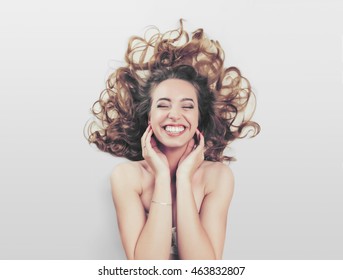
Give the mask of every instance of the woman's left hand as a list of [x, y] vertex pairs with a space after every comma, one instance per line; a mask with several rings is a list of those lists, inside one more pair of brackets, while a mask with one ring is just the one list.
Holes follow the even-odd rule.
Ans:
[[182, 178], [191, 180], [195, 172], [204, 160], [204, 137], [198, 129], [197, 128], [196, 133], [196, 134], [199, 140], [199, 143], [196, 147], [194, 139], [191, 139], [188, 144], [185, 152], [182, 156], [178, 164], [178, 167], [176, 173], [176, 177], [178, 178]]

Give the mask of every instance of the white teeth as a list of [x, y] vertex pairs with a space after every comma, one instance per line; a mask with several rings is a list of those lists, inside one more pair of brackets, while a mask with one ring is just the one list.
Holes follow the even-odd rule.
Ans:
[[182, 126], [166, 126], [165, 129], [167, 132], [176, 133], [182, 132], [185, 128]]

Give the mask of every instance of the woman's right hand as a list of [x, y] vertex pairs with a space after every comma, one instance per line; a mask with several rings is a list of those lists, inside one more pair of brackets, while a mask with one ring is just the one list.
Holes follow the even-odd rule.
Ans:
[[146, 130], [141, 139], [142, 153], [142, 155], [153, 171], [155, 176], [156, 177], [160, 175], [169, 175], [170, 174], [168, 161], [166, 157], [159, 149], [157, 145], [156, 141], [153, 136], [152, 138], [153, 132], [151, 125], [149, 125]]

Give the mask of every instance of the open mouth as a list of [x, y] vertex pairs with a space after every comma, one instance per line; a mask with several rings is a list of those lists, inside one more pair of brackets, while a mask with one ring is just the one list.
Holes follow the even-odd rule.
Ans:
[[163, 127], [165, 131], [169, 134], [174, 135], [178, 135], [182, 133], [183, 133], [186, 128], [185, 126], [181, 125], [174, 126], [170, 125], [167, 125]]

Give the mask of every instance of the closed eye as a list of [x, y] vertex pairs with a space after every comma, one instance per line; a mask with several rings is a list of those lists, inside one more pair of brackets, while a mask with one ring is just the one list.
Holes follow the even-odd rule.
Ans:
[[193, 104], [190, 102], [183, 102], [185, 103], [181, 104], [182, 108], [187, 109], [193, 109], [194, 108], [194, 104]]

